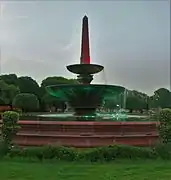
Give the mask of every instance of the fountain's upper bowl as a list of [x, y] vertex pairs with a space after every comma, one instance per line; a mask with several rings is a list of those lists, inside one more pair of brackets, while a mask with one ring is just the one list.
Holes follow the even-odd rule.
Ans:
[[89, 74], [87, 75], [92, 74], [90, 75], [98, 73], [104, 69], [104, 67], [100, 65], [94, 64], [75, 64], [67, 66], [67, 69], [71, 72], [77, 74]]

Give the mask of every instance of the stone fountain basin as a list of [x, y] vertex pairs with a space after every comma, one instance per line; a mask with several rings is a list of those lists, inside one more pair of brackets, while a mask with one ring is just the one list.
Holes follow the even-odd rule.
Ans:
[[47, 86], [46, 89], [49, 94], [51, 94], [51, 95], [64, 100], [68, 102], [73, 108], [96, 108], [102, 105], [102, 101], [106, 98], [117, 96], [125, 91], [125, 88], [120, 86], [111, 85], [93, 84], [60, 84], [62, 85], [57, 85]]

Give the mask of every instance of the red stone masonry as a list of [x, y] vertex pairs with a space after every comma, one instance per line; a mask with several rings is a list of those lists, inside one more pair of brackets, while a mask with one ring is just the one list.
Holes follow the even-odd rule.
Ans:
[[33, 146], [52, 145], [73, 146], [71, 147], [86, 148], [104, 146], [114, 144], [123, 144], [137, 146], [152, 146], [158, 141], [157, 122], [90, 122], [68, 121], [31, 121], [22, 120], [18, 123], [21, 127], [18, 132], [13, 142], [21, 146]]

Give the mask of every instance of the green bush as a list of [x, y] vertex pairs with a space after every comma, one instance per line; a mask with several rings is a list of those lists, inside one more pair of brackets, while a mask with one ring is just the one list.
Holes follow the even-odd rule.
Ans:
[[41, 160], [46, 159], [53, 159], [67, 161], [73, 161], [77, 159], [77, 150], [76, 150], [73, 148], [61, 147], [46, 146], [42, 147], [39, 147], [23, 148], [14, 148], [9, 152], [9, 156], [12, 157], [22, 157], [30, 159], [37, 159]]
[[79, 150], [74, 148], [62, 147], [52, 147], [54, 146], [24, 148], [13, 148], [9, 153], [9, 157], [13, 158], [16, 157], [21, 157], [29, 159], [37, 159], [39, 160], [52, 159], [60, 161], [83, 161], [96, 162], [100, 161], [101, 162], [112, 161], [116, 159], [153, 159], [158, 157], [158, 155], [153, 148], [141, 148], [129, 146], [119, 145], [113, 145], [115, 146], [102, 147], [83, 150]]
[[100, 161], [111, 161], [117, 159], [140, 159], [138, 158], [149, 159], [149, 158], [152, 159], [156, 157], [156, 156], [155, 152], [152, 149], [148, 148], [143, 148], [130, 146], [122, 145], [115, 145], [113, 146], [103, 147], [91, 149], [79, 154], [79, 159], [86, 160], [93, 162]]
[[11, 146], [11, 142], [13, 137], [17, 132], [18, 128], [17, 123], [19, 119], [19, 114], [16, 112], [11, 111], [7, 111], [3, 113], [2, 120], [2, 135], [3, 145], [7, 145], [5, 146], [9, 147]]
[[161, 110], [157, 115], [156, 118], [159, 122], [159, 126], [158, 127], [159, 131], [159, 135], [161, 139], [162, 143], [170, 143], [171, 141], [171, 109], [165, 109]]
[[39, 101], [36, 95], [28, 93], [21, 93], [17, 95], [16, 95], [13, 101], [13, 107], [16, 107], [22, 109], [23, 112], [28, 112], [37, 111], [39, 108]]
[[4, 157], [8, 152], [9, 150], [8, 146], [2, 141], [0, 141], [0, 158]]
[[162, 143], [157, 145], [156, 144], [155, 151], [156, 153], [158, 157], [159, 157], [166, 160], [171, 159], [171, 144], [169, 143], [166, 144]]
[[[31, 160], [36, 160], [41, 161], [45, 160], [66, 161], [73, 161], [94, 162], [106, 162], [113, 161], [121, 159], [158, 159], [158, 158], [167, 160], [171, 159], [171, 153], [170, 149], [171, 145], [169, 144], [159, 144], [155, 147], [149, 148], [141, 147], [137, 147], [122, 145], [115, 145], [104, 147], [85, 149], [78, 149], [66, 147], [56, 147], [52, 146], [38, 147], [31, 147], [25, 148], [13, 147], [8, 153], [5, 157], [12, 158], [19, 158]], [[1, 157], [6, 154], [7, 150], [4, 146], [0, 146], [0, 153]]]

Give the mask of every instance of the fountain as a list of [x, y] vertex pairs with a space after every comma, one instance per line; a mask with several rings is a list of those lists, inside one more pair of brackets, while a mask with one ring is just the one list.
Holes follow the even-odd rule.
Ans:
[[58, 98], [61, 98], [65, 100], [74, 110], [74, 116], [80, 119], [84, 119], [84, 117], [89, 118], [97, 118], [96, 109], [102, 105], [103, 100], [107, 97], [119, 95], [119, 94], [124, 92], [125, 88], [120, 86], [108, 85], [94, 84], [90, 84], [93, 79], [93, 75], [102, 71], [104, 68], [103, 66], [96, 64], [90, 64], [89, 42], [88, 16], [84, 16], [82, 26], [82, 40], [81, 53], [80, 64], [76, 64], [67, 66], [67, 70], [68, 70], [73, 73], [77, 74], [77, 79], [79, 83], [79, 84], [70, 85], [70, 84], [61, 85], [57, 85], [47, 86], [46, 88], [49, 94]]
[[[53, 145], [68, 146], [80, 148], [86, 148], [110, 145], [113, 144], [123, 144], [139, 146], [151, 146], [156, 143], [158, 137], [156, 125], [156, 122], [121, 122], [118, 116], [114, 118], [119, 121], [109, 121], [109, 116], [103, 121], [98, 121], [102, 115], [101, 113], [100, 116], [96, 113], [96, 109], [101, 106], [105, 98], [113, 97], [125, 91], [125, 87], [110, 85], [90, 84], [93, 79], [93, 75], [103, 70], [103, 66], [95, 64], [90, 64], [89, 44], [88, 21], [86, 15], [83, 19], [82, 34], [82, 42], [80, 64], [69, 65], [67, 68], [70, 72], [77, 74], [79, 84], [69, 85], [55, 85], [46, 87], [48, 93], [58, 98], [62, 98], [64, 100], [73, 108], [74, 112], [72, 115], [69, 115], [69, 121], [63, 121], [67, 118], [65, 114], [60, 114], [60, 115], [58, 120], [42, 120], [43, 115], [39, 116], [39, 120], [20, 120], [19, 123], [20, 127], [19, 131], [14, 139], [14, 143], [21, 146], [34, 146]], [[43, 116], [46, 118], [56, 116], [53, 114]]]

